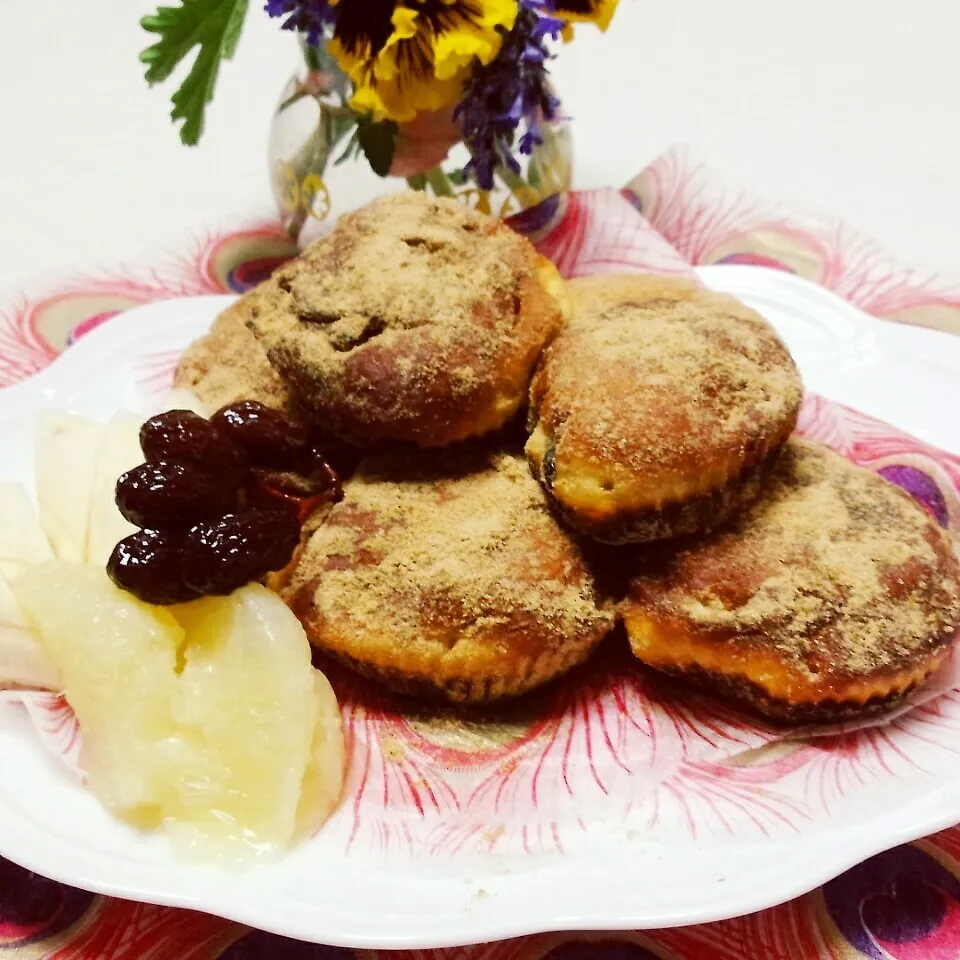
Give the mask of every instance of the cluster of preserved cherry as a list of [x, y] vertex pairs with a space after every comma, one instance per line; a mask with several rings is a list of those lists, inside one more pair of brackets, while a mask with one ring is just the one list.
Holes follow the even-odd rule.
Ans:
[[288, 565], [299, 543], [302, 517], [321, 499], [336, 500], [341, 494], [339, 479], [305, 429], [281, 413], [251, 400], [220, 408], [209, 420], [186, 410], [172, 410], [145, 421], [139, 436], [145, 462], [121, 476], [116, 487], [116, 503], [123, 516], [140, 529], [117, 544], [108, 562], [108, 574], [118, 586], [150, 604], [175, 604], [210, 595], [225, 595]]

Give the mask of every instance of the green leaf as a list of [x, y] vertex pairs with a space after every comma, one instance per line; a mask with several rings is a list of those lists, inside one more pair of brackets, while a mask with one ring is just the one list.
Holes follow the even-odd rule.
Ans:
[[350, 111], [339, 108], [322, 105], [321, 109], [326, 111], [330, 117], [331, 140], [334, 145], [340, 142], [348, 133], [354, 136], [357, 125], [357, 116]]
[[185, 144], [196, 145], [202, 133], [206, 106], [212, 100], [221, 62], [234, 56], [248, 10], [249, 0], [181, 0], [178, 7], [160, 6], [154, 15], [146, 16], [140, 21], [143, 29], [158, 36], [158, 40], [140, 54], [140, 61], [147, 65], [145, 76], [151, 86], [166, 80], [195, 47], [199, 49], [190, 71], [172, 97], [173, 109], [171, 116], [174, 121], [182, 120], [181, 139]]
[[278, 113], [282, 112], [300, 101], [310, 95], [305, 89], [297, 89], [288, 98], [281, 102], [277, 109]]
[[360, 148], [358, 136], [356, 130], [350, 137], [342, 152], [334, 162], [334, 166], [338, 166], [356, 156], [360, 153]]
[[305, 62], [310, 70], [334, 74], [340, 72], [340, 68], [336, 60], [328, 51], [325, 43], [321, 42], [315, 45], [307, 43], [303, 46]]
[[358, 121], [356, 136], [360, 147], [374, 172], [381, 177], [387, 176], [391, 167], [395, 150], [395, 143], [398, 127], [396, 123], [390, 120], [376, 121], [360, 117]]

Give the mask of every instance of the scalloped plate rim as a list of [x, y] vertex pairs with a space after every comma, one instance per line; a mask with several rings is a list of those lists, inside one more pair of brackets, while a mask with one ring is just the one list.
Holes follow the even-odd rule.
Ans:
[[[96, 893], [203, 911], [298, 939], [359, 948], [436, 948], [557, 930], [647, 929], [706, 922], [754, 912], [803, 894], [877, 852], [960, 823], [960, 761], [954, 778], [869, 821], [818, 831], [814, 841], [751, 841], [704, 849], [682, 844], [690, 881], [678, 900], [662, 897], [654, 908], [640, 902], [658, 885], [656, 864], [678, 847], [674, 843], [626, 842], [613, 831], [590, 854], [552, 866], [536, 866], [484, 876], [477, 880], [418, 875], [415, 868], [380, 870], [353, 867], [349, 857], [323, 866], [331, 885], [329, 903], [309, 904], [278, 889], [277, 876], [295, 884], [305, 847], [275, 864], [238, 873], [186, 864], [168, 856], [155, 863], [158, 838], [131, 837], [132, 861], [93, 852], [84, 844], [74, 849], [33, 823], [21, 808], [22, 796], [14, 803], [0, 783], [0, 853], [32, 871]], [[140, 306], [90, 333], [45, 370], [24, 383], [0, 391], [0, 422], [9, 422], [55, 403], [58, 392], [73, 396], [85, 392], [69, 382], [83, 376], [107, 351], [120, 349], [145, 319], [171, 318], [173, 326], [195, 335], [203, 327], [181, 319], [188, 314], [208, 322], [231, 297], [194, 297]], [[897, 364], [921, 363], [928, 349], [960, 369], [960, 343], [948, 335], [917, 328], [895, 330], [807, 280], [763, 268], [737, 265], [702, 268], [699, 272], [708, 285], [749, 298], [772, 298], [797, 309], [830, 312], [897, 351]], [[5, 724], [0, 724], [0, 757], [43, 749]], [[347, 910], [344, 878], [365, 882], [365, 893]], [[141, 843], [152, 852], [148, 863], [137, 856]], [[81, 789], [65, 782], [64, 799]], [[714, 879], [696, 885], [712, 869]]]

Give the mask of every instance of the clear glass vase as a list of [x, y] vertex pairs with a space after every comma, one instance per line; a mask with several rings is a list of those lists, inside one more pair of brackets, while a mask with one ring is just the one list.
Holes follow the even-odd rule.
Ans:
[[273, 190], [283, 224], [292, 239], [301, 247], [327, 232], [338, 216], [388, 192], [411, 187], [442, 196], [454, 196], [462, 202], [489, 214], [505, 217], [535, 205], [551, 195], [569, 189], [572, 178], [572, 144], [568, 121], [560, 120], [542, 125], [543, 142], [528, 156], [517, 155], [522, 167], [518, 174], [498, 167], [494, 189], [487, 192], [461, 173], [470, 156], [462, 142], [453, 146], [442, 164], [424, 170], [406, 171], [407, 176], [377, 176], [362, 153], [350, 148], [358, 119], [346, 104], [350, 95], [350, 82], [324, 48], [300, 44], [302, 62], [285, 87], [273, 119], [270, 136], [269, 159]]

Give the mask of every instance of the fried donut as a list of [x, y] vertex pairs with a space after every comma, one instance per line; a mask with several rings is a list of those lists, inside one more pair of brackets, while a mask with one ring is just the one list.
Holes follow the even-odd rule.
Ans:
[[575, 539], [558, 525], [521, 456], [460, 448], [439, 454], [429, 467], [395, 454], [367, 459], [344, 487], [344, 496], [309, 540], [282, 592], [315, 646], [394, 690], [462, 702], [484, 702], [517, 695], [547, 682], [585, 660], [613, 625], [613, 612], [601, 598]]
[[621, 611], [634, 655], [651, 667], [695, 682], [770, 717], [793, 722], [829, 721], [883, 711], [895, 705], [943, 662], [960, 623], [960, 570], [951, 539], [908, 495], [878, 475], [854, 465], [821, 445], [795, 438], [788, 443], [759, 500], [730, 527], [700, 542], [658, 545], [644, 552]]
[[263, 295], [263, 284], [249, 291], [217, 317], [208, 333], [191, 344], [182, 356], [175, 375], [175, 387], [189, 389], [209, 411], [243, 400], [255, 400], [286, 413], [300, 422], [305, 419], [304, 412], [287, 385], [270, 364], [265, 352], [246, 324], [254, 305]]
[[563, 319], [564, 285], [552, 264], [537, 255], [530, 243], [499, 221], [466, 208], [451, 199], [433, 199], [417, 192], [388, 195], [340, 219], [332, 232], [268, 280], [268, 295], [254, 303], [248, 322], [274, 368], [336, 434], [360, 447], [385, 440], [411, 442], [423, 447], [440, 447], [498, 429], [523, 406], [531, 372], [545, 344], [555, 335]]
[[532, 468], [559, 512], [571, 525], [595, 539], [611, 543], [644, 542], [700, 531], [722, 521], [755, 498], [761, 479], [796, 425], [802, 394], [801, 378], [786, 348], [764, 318], [731, 297], [707, 291], [681, 280], [636, 275], [575, 280], [569, 284], [573, 305], [572, 319], [544, 354], [531, 385], [527, 452]]

